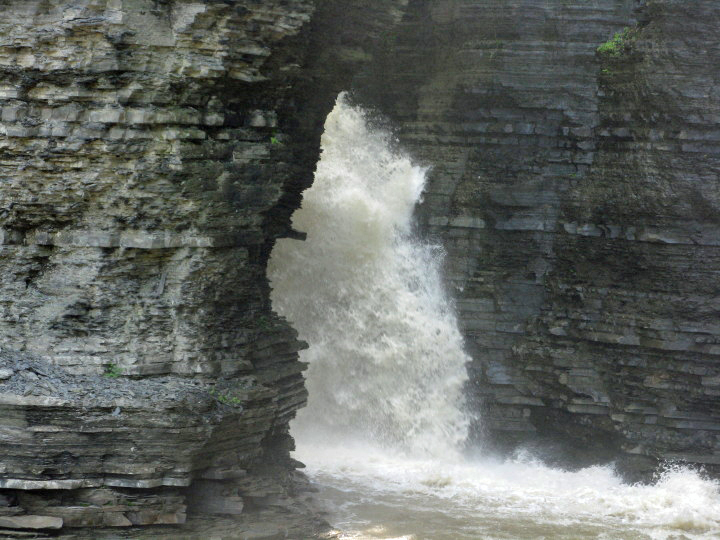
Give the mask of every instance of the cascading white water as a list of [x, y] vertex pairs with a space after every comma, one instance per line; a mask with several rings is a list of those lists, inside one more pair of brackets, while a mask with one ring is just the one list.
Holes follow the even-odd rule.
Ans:
[[720, 538], [720, 491], [719, 484], [683, 467], [669, 470], [652, 486], [624, 485], [609, 467], [594, 467], [575, 472], [551, 469], [528, 458], [464, 460], [459, 449], [467, 434], [468, 419], [463, 409], [462, 389], [467, 359], [453, 313], [440, 283], [440, 250], [417, 239], [412, 233], [412, 214], [424, 186], [425, 170], [412, 164], [409, 159], [390, 150], [389, 134], [369, 128], [362, 111], [350, 106], [341, 95], [327, 121], [314, 185], [305, 194], [303, 205], [293, 216], [294, 228], [308, 232], [308, 241], [279, 240], [269, 264], [274, 309], [288, 318], [311, 347], [301, 355], [310, 365], [306, 376], [310, 400], [291, 427], [298, 444], [297, 457], [307, 463], [309, 475], [319, 483], [334, 520], [350, 531], [348, 538], [466, 539], [487, 538], [544, 538], [667, 539]]
[[467, 377], [461, 336], [441, 285], [439, 251], [412, 235], [412, 214], [424, 187], [425, 170], [389, 150], [389, 133], [369, 130], [362, 112], [348, 105], [341, 95], [326, 123], [322, 143], [322, 154], [312, 188], [305, 193], [303, 205], [293, 216], [294, 228], [307, 232], [307, 242], [284, 240], [277, 243], [270, 264], [274, 308], [288, 318], [311, 347], [302, 357], [309, 363], [307, 382], [310, 397], [307, 408], [301, 411], [292, 431], [300, 438], [309, 437], [354, 438], [418, 455], [444, 455], [455, 450], [466, 437], [467, 421], [462, 406], [462, 386]]

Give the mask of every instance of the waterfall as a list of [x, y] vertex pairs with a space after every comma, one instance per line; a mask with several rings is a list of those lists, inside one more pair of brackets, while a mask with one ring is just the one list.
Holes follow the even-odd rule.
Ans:
[[297, 457], [305, 461], [333, 520], [353, 538], [458, 540], [563, 538], [570, 539], [708, 539], [720, 537], [720, 484], [679, 465], [665, 470], [654, 485], [626, 485], [608, 465], [570, 471], [550, 468], [523, 454], [504, 460], [489, 458], [466, 459], [459, 453], [469, 426], [462, 395], [467, 360], [452, 308], [441, 283], [442, 250], [413, 235], [413, 210], [421, 196], [427, 171], [394, 150], [389, 133], [370, 128], [364, 114], [340, 96], [326, 123], [315, 180], [293, 218], [294, 228], [308, 232], [307, 241], [278, 240], [269, 264], [274, 309], [287, 317], [310, 347], [300, 355], [307, 364], [308, 405], [291, 425], [298, 447]]
[[305, 192], [302, 206], [293, 216], [293, 228], [307, 232], [307, 241], [279, 240], [269, 263], [273, 307], [289, 320], [311, 347], [301, 355], [309, 365], [307, 376], [309, 399], [307, 408], [301, 410], [292, 430], [296, 438], [355, 439], [415, 455], [445, 455], [456, 450], [466, 438], [468, 421], [463, 408], [462, 385], [467, 378], [462, 340], [452, 308], [443, 290], [440, 271], [442, 250], [413, 235], [413, 212], [424, 188], [426, 169], [413, 164], [408, 157], [391, 150], [390, 133], [370, 128], [362, 110], [350, 106], [342, 94], [327, 119], [321, 143], [322, 154], [312, 187]]

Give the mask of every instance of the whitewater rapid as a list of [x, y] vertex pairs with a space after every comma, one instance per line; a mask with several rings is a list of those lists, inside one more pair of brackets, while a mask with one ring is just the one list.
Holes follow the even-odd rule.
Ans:
[[274, 309], [289, 320], [311, 347], [300, 355], [308, 363], [307, 384], [310, 399], [291, 426], [298, 446], [296, 457], [307, 464], [307, 472], [318, 485], [330, 518], [348, 538], [463, 539], [537, 538], [678, 539], [720, 538], [720, 485], [685, 467], [667, 468], [653, 485], [625, 485], [608, 465], [571, 472], [546, 467], [528, 455], [499, 460], [486, 456], [468, 458], [462, 451], [470, 420], [463, 399], [467, 360], [453, 310], [443, 290], [441, 275], [442, 250], [417, 238], [413, 230], [413, 211], [423, 192], [426, 170], [394, 150], [390, 134], [369, 127], [364, 114], [340, 96], [326, 123], [314, 185], [304, 193], [303, 205], [293, 216], [293, 227], [308, 233], [307, 241], [278, 240], [269, 264]]

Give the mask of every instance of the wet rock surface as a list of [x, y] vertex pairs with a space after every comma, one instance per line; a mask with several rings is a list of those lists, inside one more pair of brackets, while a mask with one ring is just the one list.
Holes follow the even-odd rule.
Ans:
[[338, 539], [339, 534], [330, 530], [325, 522], [313, 516], [317, 509], [309, 506], [298, 505], [296, 508], [283, 510], [279, 509], [268, 509], [246, 512], [242, 519], [219, 516], [213, 517], [204, 517], [192, 516], [181, 526], [173, 525], [155, 526], [151, 525], [140, 528], [129, 529], [100, 527], [77, 529], [65, 529], [60, 536], [51, 532], [25, 531], [6, 531], [7, 538], [31, 538], [45, 540], [61, 538], [63, 540], [118, 540], [122, 539], [135, 540], [195, 540], [199, 538], [207, 539], [238, 540], [283, 540], [289, 538], [301, 540], [320, 539]]
[[420, 160], [434, 167], [420, 215], [424, 230], [446, 246], [448, 279], [472, 356], [470, 391], [483, 416], [476, 432], [504, 449], [532, 444], [547, 456], [583, 463], [615, 459], [631, 477], [643, 477], [658, 460], [684, 460], [717, 471], [720, 464], [720, 381], [717, 272], [719, 191], [716, 127], [719, 102], [715, 86], [718, 46], [714, 29], [720, 19], [717, 2], [703, 0], [689, 4], [670, 0], [577, 2], [524, 0], [411, 2], [396, 40], [363, 83], [366, 98], [399, 122], [401, 138]]

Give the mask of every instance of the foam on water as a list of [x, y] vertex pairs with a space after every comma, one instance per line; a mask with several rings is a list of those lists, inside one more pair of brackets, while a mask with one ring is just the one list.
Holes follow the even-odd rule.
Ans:
[[458, 450], [467, 435], [468, 418], [463, 409], [462, 386], [466, 379], [465, 356], [455, 317], [440, 282], [441, 251], [413, 236], [412, 215], [423, 189], [426, 171], [391, 150], [389, 134], [370, 129], [362, 112], [348, 105], [342, 95], [327, 121], [314, 185], [305, 193], [302, 208], [293, 215], [294, 228], [308, 232], [308, 241], [279, 240], [269, 264], [274, 309], [288, 318], [311, 347], [301, 355], [309, 364], [307, 375], [309, 402], [291, 428], [298, 443], [297, 457], [308, 465], [308, 474], [324, 487], [321, 494], [333, 510], [331, 515], [359, 538], [632, 538], [671, 539], [720, 537], [720, 487], [687, 468], [668, 468], [653, 486], [623, 484], [610, 467], [593, 467], [574, 472], [549, 468], [525, 455], [504, 461], [464, 459]]
[[[609, 534], [608, 538], [720, 538], [720, 485], [687, 468], [677, 467], [668, 468], [654, 485], [625, 485], [609, 466], [595, 466], [572, 472], [548, 467], [528, 457], [519, 457], [509, 460], [415, 459], [391, 456], [385, 451], [360, 446], [340, 448], [309, 444], [299, 448], [298, 457], [308, 463], [308, 472], [323, 484], [345, 494], [330, 497], [348, 503], [344, 513], [349, 515], [368, 498], [399, 509], [399, 513], [414, 512], [418, 515], [434, 510], [442, 510], [444, 523], [456, 526], [461, 523], [477, 532], [482, 527], [499, 538], [507, 523], [524, 523], [527, 537], [516, 531], [509, 538], [537, 538], [538, 527], [558, 531], [571, 531], [575, 538], [596, 537], [601, 533]], [[428, 532], [425, 526], [411, 530], [416, 534]], [[350, 520], [349, 524], [357, 528], [361, 520]], [[448, 537], [465, 538], [456, 534]]]

